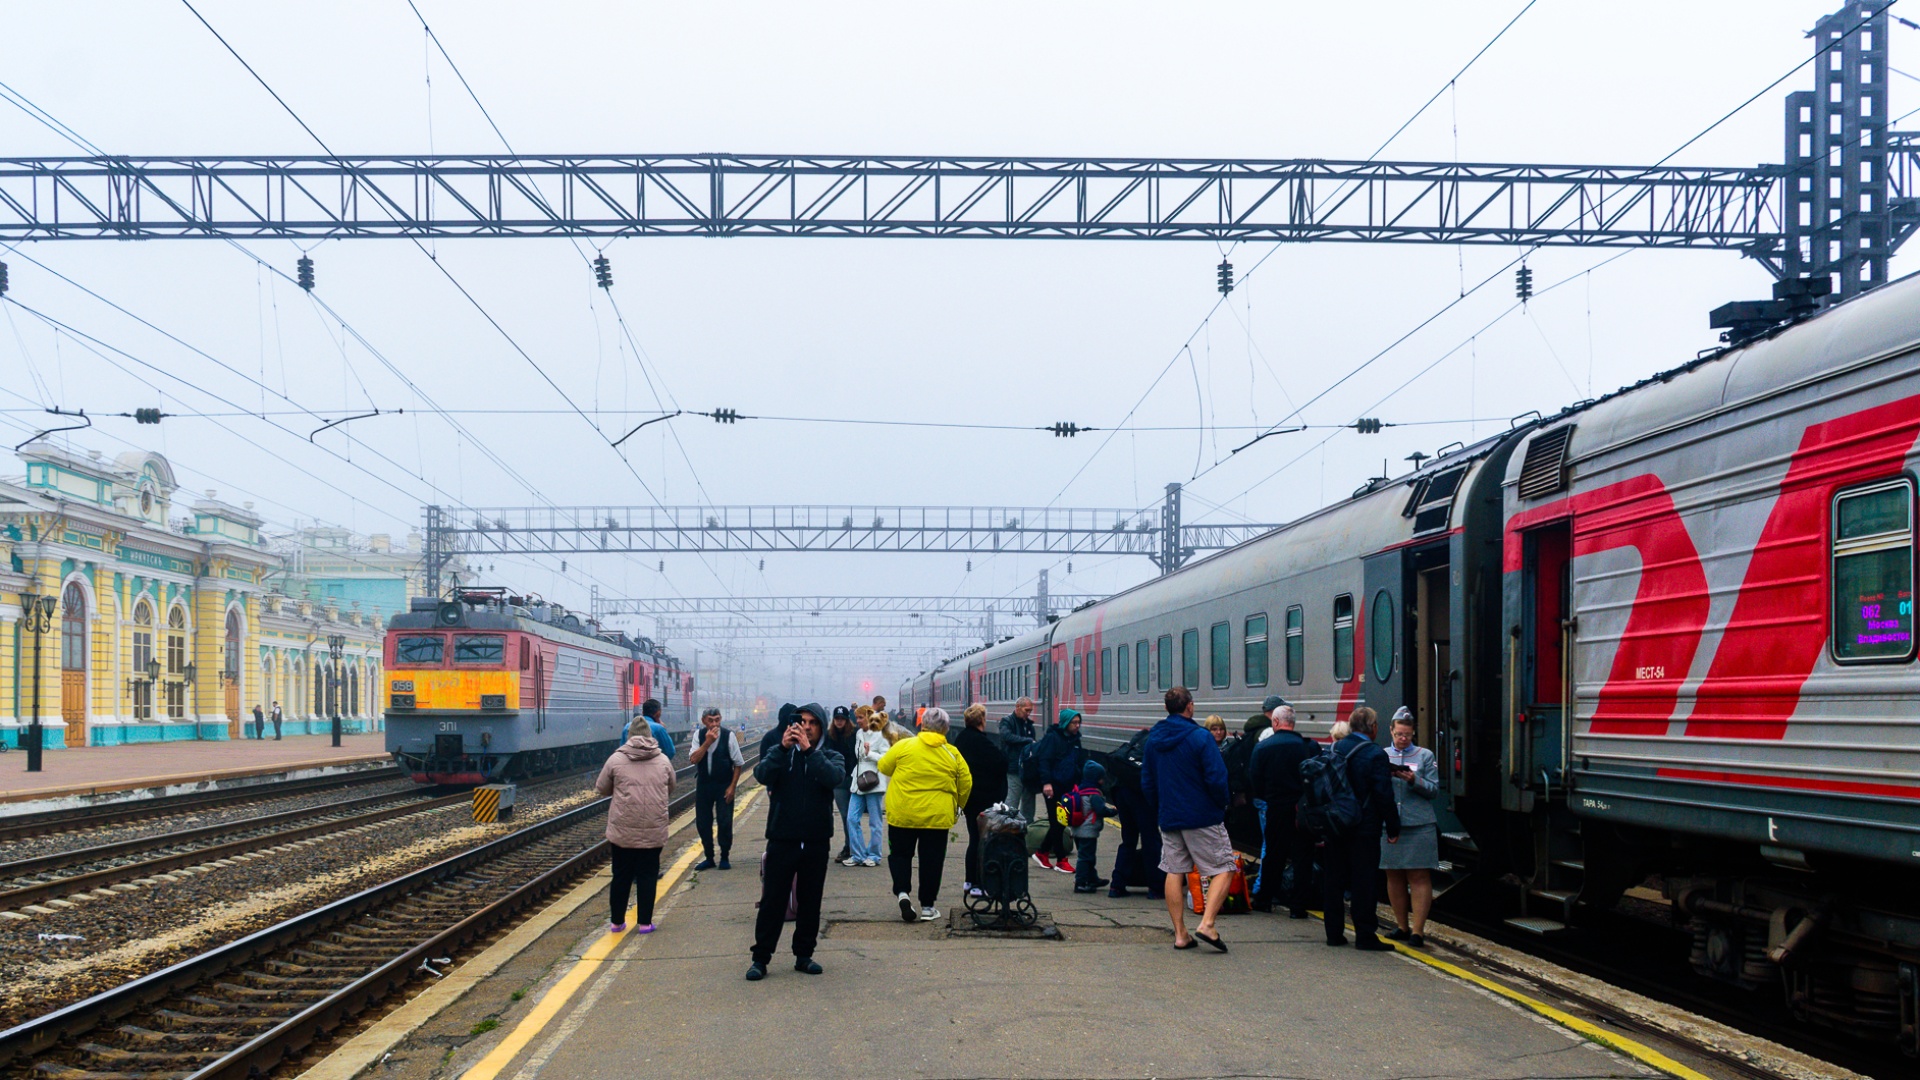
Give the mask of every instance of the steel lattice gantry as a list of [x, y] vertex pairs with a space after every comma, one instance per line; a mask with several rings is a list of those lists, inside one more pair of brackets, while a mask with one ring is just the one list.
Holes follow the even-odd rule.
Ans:
[[894, 639], [919, 638], [982, 641], [996, 640], [1000, 636], [986, 620], [977, 618], [958, 622], [907, 615], [866, 615], [855, 618], [833, 618], [781, 617], [758, 619], [715, 617], [659, 618], [656, 637], [664, 642], [685, 639], [718, 640], [807, 639]]
[[1761, 248], [1782, 234], [1777, 169], [1341, 161], [1336, 160], [813, 156], [707, 154], [686, 156], [454, 155], [376, 156], [24, 158], [0, 159], [0, 240], [92, 239], [644, 236], [842, 236], [1339, 241]]
[[988, 616], [1044, 621], [1044, 616], [1101, 598], [1091, 594], [1053, 594], [1044, 612], [1037, 597], [976, 598], [972, 597], [856, 596], [720, 597], [601, 597], [596, 594], [592, 601], [594, 618], [642, 615], [658, 617], [707, 616], [855, 616], [871, 614], [916, 614], [980, 618]]
[[1135, 554], [1150, 557], [1164, 573], [1177, 568], [1195, 552], [1227, 548], [1273, 530], [1273, 524], [1181, 526], [1179, 484], [1170, 484], [1162, 506], [1146, 509], [851, 505], [505, 507], [501, 508], [426, 508], [424, 536], [428, 593], [438, 595], [442, 568], [454, 556], [746, 552], [887, 552], [1075, 554]]

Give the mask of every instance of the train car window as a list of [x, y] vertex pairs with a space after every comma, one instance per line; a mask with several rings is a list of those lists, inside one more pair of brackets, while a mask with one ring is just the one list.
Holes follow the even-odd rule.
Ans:
[[1173, 640], [1171, 635], [1160, 635], [1156, 641], [1156, 663], [1159, 688], [1163, 690], [1172, 688], [1173, 653]]
[[1197, 629], [1189, 629], [1182, 632], [1181, 639], [1181, 684], [1191, 690], [1197, 687], [1199, 683], [1200, 660], [1199, 651], [1199, 633]]
[[504, 664], [505, 638], [499, 635], [477, 635], [463, 634], [454, 636], [454, 663], [459, 664]]
[[1392, 675], [1395, 662], [1394, 633], [1395, 622], [1392, 596], [1388, 590], [1382, 589], [1377, 592], [1372, 603], [1369, 632], [1370, 636], [1369, 649], [1371, 656], [1370, 664], [1377, 680], [1384, 682]]
[[442, 662], [444, 655], [445, 639], [439, 635], [400, 635], [396, 640], [394, 661], [398, 664], [414, 666], [431, 664], [436, 665]]
[[1082, 655], [1076, 652], [1071, 657], [1071, 686], [1072, 694], [1076, 699], [1082, 694]]
[[1101, 694], [1109, 694], [1113, 692], [1112, 649], [1108, 648], [1101, 651], [1099, 660], [1100, 674], [1099, 684]]
[[1135, 646], [1135, 686], [1138, 691], [1143, 693], [1150, 692], [1150, 658], [1148, 643], [1145, 639], [1140, 639]]
[[1211, 683], [1214, 688], [1224, 688], [1231, 684], [1231, 631], [1229, 622], [1222, 622], [1213, 625], [1210, 629], [1209, 654]]
[[1115, 671], [1117, 692], [1123, 694], [1130, 692], [1130, 647], [1124, 644], [1117, 647], [1116, 666]]
[[1262, 687], [1267, 685], [1269, 660], [1268, 643], [1268, 622], [1265, 613], [1246, 617], [1244, 625], [1244, 668], [1245, 684], [1250, 687]]
[[1336, 682], [1350, 682], [1354, 675], [1353, 653], [1354, 645], [1354, 605], [1351, 595], [1343, 594], [1333, 600], [1333, 674]]
[[1300, 685], [1304, 678], [1304, 609], [1300, 604], [1288, 607], [1285, 616], [1286, 679], [1289, 685]]
[[1914, 622], [1914, 490], [1910, 480], [1901, 479], [1839, 492], [1833, 501], [1832, 592], [1832, 645], [1834, 658], [1841, 662], [1903, 662], [1915, 657]]

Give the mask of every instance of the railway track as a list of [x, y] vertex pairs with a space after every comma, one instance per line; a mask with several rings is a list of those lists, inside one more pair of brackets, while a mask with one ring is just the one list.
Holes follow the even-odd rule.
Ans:
[[[594, 870], [608, 856], [603, 834], [607, 799], [601, 798], [165, 968], [0, 1032], [0, 1075], [12, 1080], [246, 1080], [263, 1075], [411, 983], [509, 923], [548, 896]], [[674, 814], [692, 805], [691, 790], [672, 800]]]
[[261, 784], [209, 792], [194, 792], [114, 803], [0, 817], [0, 843], [94, 827], [140, 821], [339, 788], [388, 782], [406, 777], [406, 773], [395, 766], [369, 770]]

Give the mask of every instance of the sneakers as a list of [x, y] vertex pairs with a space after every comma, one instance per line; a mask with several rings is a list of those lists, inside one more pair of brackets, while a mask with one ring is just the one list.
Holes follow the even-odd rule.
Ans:
[[717, 865], [714, 859], [709, 857], [692, 867], [696, 871], [714, 870]]
[[1132, 895], [1125, 887], [1115, 887], [1109, 889], [1107, 894], [1109, 898], [1126, 898]]
[[800, 957], [795, 959], [794, 969], [801, 973], [811, 975], [823, 975], [824, 969], [810, 957]]
[[851, 856], [849, 856], [839, 860], [840, 864], [847, 867], [852, 867], [865, 865], [862, 861]]
[[969, 886], [966, 890], [966, 895], [974, 899], [984, 898], [988, 895], [984, 889]]
[[745, 974], [746, 981], [759, 981], [765, 978], [767, 973], [765, 965], [757, 961], [750, 964]]
[[1096, 877], [1093, 884], [1097, 888], [1103, 888], [1108, 887], [1111, 883], [1110, 879]]
[[1097, 886], [1076, 884], [1073, 888], [1073, 892], [1077, 894], [1090, 894], [1099, 891]]
[[1045, 853], [1035, 853], [1032, 857], [1033, 861], [1040, 866], [1047, 869], [1055, 869], [1051, 856]]
[[937, 908], [930, 906], [925, 906], [920, 909], [918, 917], [919, 921], [926, 922], [936, 921], [942, 917], [942, 912]]
[[723, 855], [718, 862], [718, 869], [724, 871], [731, 869], [731, 865], [730, 860]]
[[635, 929], [636, 934], [650, 934], [657, 928], [655, 923], [639, 924]]
[[627, 925], [623, 922], [609, 924], [606, 931], [611, 934], [618, 934], [626, 931]]
[[865, 867], [872, 868], [878, 867], [880, 864], [880, 860], [875, 856], [864, 861], [861, 865]]
[[903, 921], [908, 922], [916, 921], [918, 915], [913, 901], [909, 894], [903, 892], [898, 894], [897, 898]]
[[1057, 859], [1051, 868], [1058, 872], [1069, 874], [1073, 874], [1077, 871], [1069, 859], [1063, 856]]
[[835, 860], [844, 862], [852, 857], [850, 847], [844, 845], [834, 857]]

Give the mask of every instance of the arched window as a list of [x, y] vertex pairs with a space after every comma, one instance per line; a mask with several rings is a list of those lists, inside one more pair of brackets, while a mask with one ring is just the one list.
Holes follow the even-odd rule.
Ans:
[[174, 677], [165, 684], [167, 718], [180, 721], [186, 717], [186, 685], [183, 680], [186, 669], [186, 614], [183, 607], [175, 606], [169, 611], [165, 636], [166, 674]]
[[61, 605], [63, 610], [62, 629], [62, 669], [72, 671], [86, 670], [87, 625], [87, 603], [85, 593], [76, 581], [68, 584], [63, 591]]
[[153, 608], [146, 600], [142, 599], [135, 605], [132, 638], [132, 660], [133, 678], [132, 683], [133, 715], [136, 720], [153, 720], [154, 686], [148, 675], [148, 667], [154, 656], [153, 623]]
[[239, 614], [236, 610], [229, 610], [226, 619], [226, 631], [223, 662], [223, 669], [229, 681], [235, 681], [239, 678], [241, 667], [242, 632]]
[[359, 690], [360, 686], [358, 665], [347, 668], [347, 692], [345, 696], [346, 707], [348, 714], [357, 717], [360, 713], [360, 699]]
[[326, 716], [325, 703], [325, 684], [326, 680], [323, 665], [316, 663], [312, 666], [312, 717], [322, 717]]

